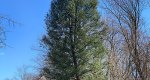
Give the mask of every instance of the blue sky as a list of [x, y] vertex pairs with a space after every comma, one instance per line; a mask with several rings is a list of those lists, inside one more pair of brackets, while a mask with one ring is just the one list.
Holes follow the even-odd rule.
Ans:
[[15, 26], [7, 25], [4, 26], [8, 32], [6, 34], [6, 41], [5, 41], [8, 46], [7, 46], [4, 48], [0, 49], [0, 80], [3, 80], [8, 77], [8, 78], [13, 76], [15, 73], [18, 67], [20, 67], [23, 65], [35, 65], [35, 63], [33, 60], [38, 54], [39, 52], [32, 49], [33, 48], [38, 48], [39, 41], [41, 37], [45, 30], [44, 29], [44, 20], [45, 16], [49, 9], [50, 1], [51, 0], [0, 0], [0, 15], [5, 16], [14, 20], [20, 23], [21, 23], [21, 25], [17, 24], [13, 25]]
[[[22, 25], [15, 24], [15, 26], [10, 26], [8, 25], [4, 26], [8, 32], [6, 34], [6, 41], [5, 41], [8, 46], [7, 46], [4, 48], [0, 49], [0, 80], [4, 80], [6, 78], [10, 78], [15, 75], [16, 70], [23, 65], [36, 65], [36, 63], [32, 60], [35, 59], [39, 52], [32, 49], [33, 48], [38, 48], [39, 41], [41, 37], [45, 30], [44, 29], [45, 26], [44, 21], [45, 16], [49, 9], [50, 1], [51, 0], [0, 0], [0, 15], [2, 15], [12, 19], [22, 24]], [[146, 9], [143, 14], [144, 17], [147, 25], [150, 25], [150, 9]], [[150, 29], [150, 27], [147, 28]]]
[[150, 6], [146, 8], [143, 10], [142, 16], [144, 20], [145, 25], [145, 29], [146, 33], [150, 36]]

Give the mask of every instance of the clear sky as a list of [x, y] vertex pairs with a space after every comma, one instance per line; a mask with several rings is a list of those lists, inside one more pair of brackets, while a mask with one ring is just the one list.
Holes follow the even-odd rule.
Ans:
[[[9, 32], [6, 33], [6, 44], [9, 45], [4, 48], [0, 49], [0, 80], [4, 80], [6, 78], [11, 78], [14, 74], [16, 72], [17, 68], [22, 66], [23, 65], [35, 65], [35, 63], [33, 60], [38, 54], [39, 52], [32, 49], [33, 48], [38, 48], [39, 41], [41, 37], [45, 30], [44, 29], [45, 26], [44, 21], [45, 16], [49, 9], [50, 1], [51, 0], [0, 0], [0, 15], [7, 16], [5, 17], [11, 18], [16, 21], [22, 24], [23, 25], [17, 25], [17, 23], [14, 27], [10, 26], [5, 26]], [[146, 22], [149, 26], [150, 22], [150, 9], [148, 9], [144, 11], [143, 15], [147, 22]], [[147, 28], [150, 29], [150, 27]]]
[[14, 27], [5, 25], [4, 27], [6, 27], [8, 32], [6, 34], [6, 38], [7, 40], [5, 41], [8, 46], [7, 46], [4, 48], [0, 49], [0, 80], [3, 80], [8, 77], [8, 78], [13, 76], [15, 73], [18, 67], [20, 67], [23, 65], [33, 65], [36, 63], [32, 60], [38, 55], [39, 52], [32, 49], [33, 48], [38, 48], [39, 41], [41, 37], [45, 30], [44, 29], [44, 20], [45, 16], [49, 9], [50, 1], [51, 0], [0, 0], [0, 15], [5, 16], [14, 20], [22, 24], [22, 25], [15, 24]]

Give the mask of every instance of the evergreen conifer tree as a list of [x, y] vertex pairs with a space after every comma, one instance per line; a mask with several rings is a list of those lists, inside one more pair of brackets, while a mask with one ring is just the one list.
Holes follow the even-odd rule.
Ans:
[[49, 79], [62, 80], [99, 80], [103, 77], [101, 77], [102, 73], [102, 68], [101, 59], [104, 54], [104, 49], [101, 38], [104, 34], [102, 25], [100, 22], [100, 17], [98, 13], [97, 8], [98, 1], [96, 0], [52, 0], [51, 3], [51, 8], [49, 12], [46, 17], [46, 21], [45, 19], [46, 24], [47, 34], [43, 37], [42, 41], [43, 43], [47, 48], [47, 52], [45, 60], [45, 65], [46, 65], [43, 69], [43, 73], [45, 77]]

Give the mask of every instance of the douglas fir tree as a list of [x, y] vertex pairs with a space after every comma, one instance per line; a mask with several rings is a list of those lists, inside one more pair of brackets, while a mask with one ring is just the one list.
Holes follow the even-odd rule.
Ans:
[[51, 7], [50, 11], [47, 15], [45, 20], [46, 24], [47, 34], [43, 37], [42, 41], [43, 43], [47, 48], [47, 53], [45, 59], [45, 65], [46, 65], [43, 69], [43, 73], [45, 77], [49, 80], [53, 79], [56, 80], [102, 80], [104, 76], [102, 76], [102, 69], [101, 58], [103, 57], [104, 53], [104, 49], [101, 38], [104, 35], [103, 28], [100, 22], [100, 18], [97, 9], [98, 0], [52, 0], [51, 3]]

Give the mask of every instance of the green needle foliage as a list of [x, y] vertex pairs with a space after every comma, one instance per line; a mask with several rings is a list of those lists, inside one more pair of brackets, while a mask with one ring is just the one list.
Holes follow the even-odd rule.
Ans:
[[43, 69], [43, 73], [45, 77], [49, 80], [51, 79], [58, 80], [101, 80], [105, 78], [103, 78], [102, 65], [101, 60], [104, 55], [105, 50], [102, 43], [103, 43], [102, 39], [101, 39], [105, 32], [100, 21], [100, 17], [98, 13], [97, 8], [98, 1], [96, 0], [52, 0], [51, 3], [51, 8], [49, 13], [47, 14], [45, 22], [46, 22], [47, 35], [43, 37], [42, 41], [47, 48], [47, 54], [45, 58], [45, 65], [46, 65]]

